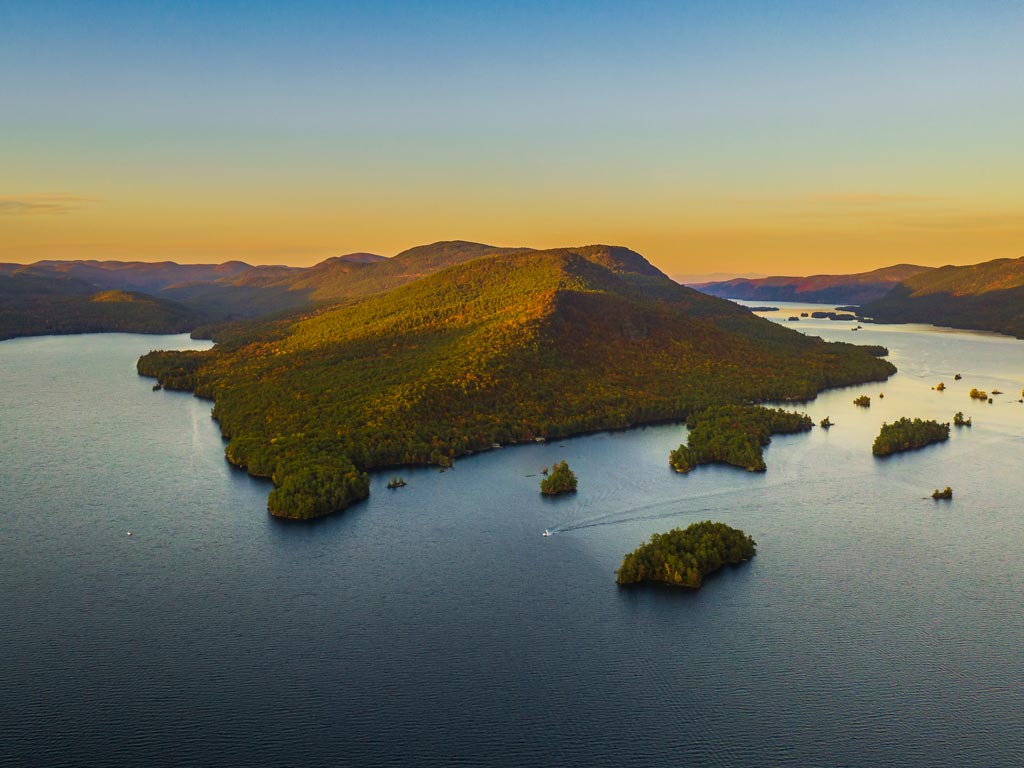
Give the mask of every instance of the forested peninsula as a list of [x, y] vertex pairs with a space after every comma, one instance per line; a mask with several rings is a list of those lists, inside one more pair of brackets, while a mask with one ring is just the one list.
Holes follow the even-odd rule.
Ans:
[[771, 442], [771, 435], [808, 431], [814, 424], [808, 415], [763, 407], [730, 405], [712, 407], [704, 410], [691, 412], [687, 417], [688, 443], [672, 451], [669, 458], [672, 468], [681, 473], [687, 473], [701, 464], [714, 463], [725, 463], [753, 472], [766, 471], [762, 448]]
[[139, 360], [138, 370], [168, 388], [189, 390], [214, 401], [213, 414], [229, 442], [225, 452], [230, 462], [274, 483], [268, 506], [273, 515], [306, 519], [338, 511], [369, 494], [367, 471], [405, 464], [439, 464], [496, 445], [683, 418], [713, 406], [812, 399], [823, 388], [887, 379], [896, 368], [855, 345], [823, 342], [767, 321], [732, 303], [696, 292], [673, 282], [638, 254], [623, 247], [588, 246], [545, 251], [497, 250], [388, 291], [256, 325], [234, 327], [212, 351], [150, 353]]
[[860, 312], [878, 322], [895, 323], [920, 322], [949, 327], [993, 331], [1024, 339], [1024, 257], [1014, 259], [999, 259], [967, 266], [946, 266], [908, 277], [884, 296], [863, 305]]

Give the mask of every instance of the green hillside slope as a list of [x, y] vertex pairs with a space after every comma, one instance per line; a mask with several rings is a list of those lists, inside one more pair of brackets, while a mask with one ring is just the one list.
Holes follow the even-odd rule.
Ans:
[[276, 515], [304, 518], [335, 512], [368, 494], [365, 471], [405, 463], [447, 464], [456, 456], [506, 443], [684, 417], [691, 409], [717, 403], [806, 399], [825, 387], [886, 378], [896, 369], [851, 344], [827, 344], [763, 320], [733, 304], [678, 286], [629, 249], [592, 246], [583, 248], [497, 254], [478, 258], [357, 303], [318, 311], [297, 321], [280, 321], [203, 353], [153, 352], [139, 360], [139, 372], [156, 377], [167, 387], [189, 389], [215, 400], [214, 413], [229, 440], [228, 460], [275, 481], [268, 508]]

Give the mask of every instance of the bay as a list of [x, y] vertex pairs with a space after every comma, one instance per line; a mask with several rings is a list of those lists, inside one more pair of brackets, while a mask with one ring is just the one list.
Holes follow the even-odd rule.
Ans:
[[[0, 596], [0, 763], [19, 765], [689, 765], [732, 766], [1023, 765], [1024, 588], [1024, 404], [1024, 343], [1004, 337], [915, 326], [868, 326], [804, 319], [797, 329], [836, 340], [887, 345], [900, 372], [887, 382], [830, 391], [793, 409], [835, 422], [833, 429], [776, 438], [766, 452], [767, 474], [705, 466], [684, 477], [668, 469], [667, 453], [685, 439], [685, 427], [669, 425], [507, 448], [458, 461], [451, 471], [406, 469], [407, 488], [387, 490], [390, 473], [373, 478], [371, 499], [340, 515], [310, 524], [281, 521], [266, 515], [267, 484], [229, 467], [209, 403], [181, 393], [157, 392], [133, 371], [136, 357], [153, 348], [203, 348], [186, 337], [107, 335], [21, 339], [0, 343]], [[613, 574], [623, 554], [653, 533], [705, 519], [721, 520], [754, 535], [759, 556], [710, 579], [699, 592], [616, 588]], [[943, 444], [880, 461], [869, 450], [881, 423], [905, 416], [950, 420], [959, 409], [974, 420]], [[577, 474], [580, 490], [573, 498], [543, 499], [538, 492], [541, 468], [566, 458]], [[968, 399], [970, 387], [1004, 390], [991, 404]], [[922, 498], [947, 484], [955, 489], [952, 503]], [[872, 396], [869, 410], [851, 404], [859, 393]]]

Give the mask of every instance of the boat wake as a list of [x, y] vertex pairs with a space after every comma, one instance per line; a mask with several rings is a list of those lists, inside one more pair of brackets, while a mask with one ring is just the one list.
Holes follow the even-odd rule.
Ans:
[[546, 530], [551, 534], [563, 533], [597, 527], [617, 525], [639, 521], [657, 520], [678, 517], [711, 511], [711, 507], [694, 508], [684, 506], [688, 498], [682, 497], [646, 505], [567, 522], [561, 525], [553, 526]]

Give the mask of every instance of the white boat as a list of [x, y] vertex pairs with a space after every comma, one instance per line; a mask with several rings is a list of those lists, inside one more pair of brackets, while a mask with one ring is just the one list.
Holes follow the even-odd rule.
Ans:
[[547, 537], [552, 536], [552, 532], [550, 530], [546, 529], [545, 529], [542, 536]]

